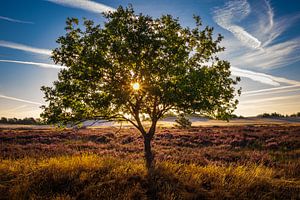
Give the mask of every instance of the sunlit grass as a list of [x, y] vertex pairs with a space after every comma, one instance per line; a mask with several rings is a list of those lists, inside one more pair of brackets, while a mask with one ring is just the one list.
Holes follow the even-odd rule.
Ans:
[[[27, 158], [12, 160], [7, 159], [0, 161], [0, 192], [3, 196], [12, 199], [121, 199], [146, 199], [148, 185], [147, 172], [144, 166], [143, 160], [131, 160], [109, 157], [103, 157], [93, 154], [82, 154], [84, 155], [65, 156], [42, 159]], [[154, 182], [157, 196], [163, 199], [181, 199], [200, 198], [200, 197], [220, 199], [227, 197], [242, 199], [262, 198], [269, 199], [283, 197], [298, 199], [300, 192], [300, 181], [295, 181], [276, 178], [276, 174], [273, 169], [260, 165], [219, 166], [215, 165], [199, 166], [195, 164], [179, 164], [171, 162], [160, 162], [156, 164], [156, 169], [152, 178]]]

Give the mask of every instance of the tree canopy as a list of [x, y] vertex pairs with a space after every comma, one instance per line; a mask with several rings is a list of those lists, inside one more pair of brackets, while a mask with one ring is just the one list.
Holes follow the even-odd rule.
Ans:
[[[95, 119], [124, 120], [130, 122], [140, 131], [144, 138], [146, 164], [149, 170], [152, 165], [153, 156], [151, 149], [151, 141], [154, 135], [157, 122], [163, 115], [169, 111], [180, 113], [193, 113], [220, 118], [228, 118], [236, 107], [238, 102], [234, 98], [236, 93], [234, 86], [240, 78], [232, 79], [230, 69], [230, 63], [218, 58], [217, 53], [225, 49], [219, 45], [222, 39], [221, 35], [213, 36], [213, 28], [207, 26], [203, 27], [200, 17], [195, 16], [195, 27], [191, 28], [181, 26], [178, 19], [174, 18], [170, 15], [164, 15], [159, 18], [154, 18], [140, 14], [135, 14], [131, 6], [127, 8], [119, 7], [116, 12], [109, 12], [104, 14], [106, 21], [103, 27], [90, 20], [84, 20], [83, 29], [79, 24], [79, 20], [75, 18], [67, 18], [66, 35], [58, 38], [59, 47], [54, 50], [52, 57], [55, 63], [66, 67], [58, 73], [58, 80], [53, 83], [53, 87], [42, 87], [48, 105], [42, 107], [44, 110], [41, 116], [50, 123], [60, 123], [75, 122], [80, 120]], [[143, 116], [151, 119], [151, 125], [147, 131], [142, 122]]]
[[[128, 120], [144, 134], [147, 134], [141, 125], [141, 117], [146, 116], [155, 122], [171, 109], [178, 112], [194, 112], [216, 117], [225, 117], [232, 113], [238, 102], [234, 99], [235, 91], [234, 85], [239, 80], [231, 78], [230, 63], [219, 59], [215, 54], [225, 49], [219, 45], [223, 37], [219, 35], [213, 38], [213, 27], [203, 27], [200, 17], [195, 17], [195, 28], [181, 27], [178, 19], [174, 18], [170, 15], [164, 15], [159, 18], [154, 18], [140, 14], [135, 14], [132, 7], [126, 8], [119, 7], [116, 12], [104, 13], [106, 21], [103, 26], [95, 25], [93, 21], [85, 19], [81, 29], [77, 18], [67, 18], [66, 35], [58, 38], [57, 42], [60, 46], [53, 51], [52, 59], [55, 63], [66, 67], [59, 72], [58, 80], [53, 83], [53, 87], [42, 87], [48, 105], [43, 107], [42, 117], [51, 123], [76, 121], [87, 119], [97, 119]], [[133, 88], [134, 84], [138, 86], [137, 90]]]

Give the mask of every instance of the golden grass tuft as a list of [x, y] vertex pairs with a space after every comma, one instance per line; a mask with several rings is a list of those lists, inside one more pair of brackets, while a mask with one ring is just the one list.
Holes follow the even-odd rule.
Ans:
[[224, 199], [228, 198], [239, 199], [300, 199], [300, 181], [280, 179], [277, 179], [274, 171], [270, 168], [260, 165], [220, 166], [214, 165], [200, 166], [193, 164], [178, 164], [170, 162], [162, 162], [156, 164], [156, 168], [151, 178], [147, 178], [147, 173], [142, 160], [131, 161], [124, 159], [109, 157], [103, 157], [93, 154], [82, 154], [84, 155], [65, 156], [42, 159], [27, 158], [14, 160], [5, 159], [0, 161], [0, 189], [1, 199], [54, 199], [58, 200], [81, 199], [147, 199], [150, 179], [154, 185], [154, 190], [155, 194], [158, 199]]

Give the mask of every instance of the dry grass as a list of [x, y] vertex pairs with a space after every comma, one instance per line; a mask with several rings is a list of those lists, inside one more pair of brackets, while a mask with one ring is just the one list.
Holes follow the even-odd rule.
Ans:
[[[86, 154], [75, 156], [65, 156], [53, 158], [43, 159], [26, 158], [17, 160], [2, 160], [0, 166], [1, 188], [2, 199], [146, 199], [148, 183], [143, 162], [139, 160], [133, 161], [108, 157], [102, 157], [92, 154]], [[212, 165], [200, 166], [193, 164], [178, 164], [170, 162], [162, 162], [157, 164], [155, 172], [152, 178], [155, 183], [155, 187], [156, 197], [160, 199], [197, 199], [201, 198], [212, 199], [222, 199], [226, 198], [241, 199], [295, 199], [300, 198], [300, 182], [276, 178], [273, 169], [261, 165], [221, 166]]]

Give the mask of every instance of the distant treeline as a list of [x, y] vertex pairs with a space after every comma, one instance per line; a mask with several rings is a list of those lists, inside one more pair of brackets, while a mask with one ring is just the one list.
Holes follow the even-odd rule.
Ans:
[[258, 117], [268, 118], [269, 117], [277, 118], [277, 117], [281, 118], [288, 117], [300, 117], [300, 112], [294, 114], [288, 115], [284, 115], [279, 113], [273, 112], [275, 113], [264, 113], [257, 116]]
[[[295, 113], [290, 115], [285, 115], [275, 112], [271, 113], [265, 113], [257, 115], [256, 117], [267, 118], [281, 118], [296, 117], [300, 117], [300, 112]], [[213, 119], [206, 116], [203, 116], [195, 114], [186, 114], [185, 116], [188, 118], [194, 117], [198, 117], [203, 118]], [[240, 119], [247, 118], [241, 115], [231, 114], [229, 117], [229, 118], [234, 119]], [[172, 113], [168, 113], [164, 116], [167, 117], [177, 117], [177, 115]]]
[[31, 117], [27, 118], [27, 117], [22, 119], [12, 118], [1, 117], [0, 122], [0, 124], [14, 124], [31, 125], [40, 125], [44, 124], [41, 120], [37, 118], [37, 119]]
[[[257, 115], [256, 117], [267, 118], [281, 118], [296, 117], [300, 117], [300, 112], [298, 112], [294, 114], [289, 115], [285, 115], [275, 112], [271, 113], [265, 113]], [[241, 119], [245, 118], [244, 116], [240, 115], [239, 116], [234, 114], [232, 114], [230, 118], [235, 119]]]

